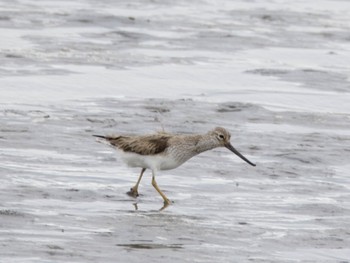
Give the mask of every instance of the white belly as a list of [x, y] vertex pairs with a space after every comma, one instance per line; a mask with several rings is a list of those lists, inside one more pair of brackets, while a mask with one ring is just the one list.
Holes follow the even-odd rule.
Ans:
[[150, 155], [152, 156], [145, 155], [141, 155], [133, 153], [127, 153], [123, 152], [122, 151], [121, 156], [123, 160], [128, 166], [135, 167], [147, 168], [157, 170], [168, 170], [173, 169], [181, 165], [183, 163], [177, 161], [169, 156], [159, 155]]

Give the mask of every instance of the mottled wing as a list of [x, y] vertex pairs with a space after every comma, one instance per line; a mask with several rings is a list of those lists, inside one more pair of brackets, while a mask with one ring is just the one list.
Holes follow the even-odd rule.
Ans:
[[161, 153], [165, 151], [168, 146], [168, 142], [171, 136], [167, 134], [155, 134], [157, 135], [139, 136], [119, 136], [115, 137], [111, 136], [105, 138], [110, 144], [125, 152], [129, 152], [136, 153], [142, 155], [153, 155]]

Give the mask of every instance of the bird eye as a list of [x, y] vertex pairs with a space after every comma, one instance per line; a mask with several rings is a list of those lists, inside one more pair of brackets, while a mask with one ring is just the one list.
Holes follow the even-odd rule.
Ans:
[[220, 139], [224, 139], [224, 135], [220, 134], [219, 137]]

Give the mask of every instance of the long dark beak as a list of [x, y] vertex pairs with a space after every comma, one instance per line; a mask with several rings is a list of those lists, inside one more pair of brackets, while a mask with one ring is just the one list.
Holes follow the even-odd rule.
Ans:
[[225, 147], [234, 153], [249, 164], [253, 166], [255, 166], [257, 165], [251, 162], [240, 153], [229, 143], [228, 143], [224, 145], [226, 146]]

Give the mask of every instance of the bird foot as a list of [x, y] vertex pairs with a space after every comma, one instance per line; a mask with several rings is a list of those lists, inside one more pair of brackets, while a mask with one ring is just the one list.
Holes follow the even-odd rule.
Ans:
[[130, 189], [131, 190], [127, 192], [128, 195], [136, 198], [137, 197], [139, 196], [137, 188], [134, 187]]
[[167, 199], [165, 200], [164, 201], [163, 207], [158, 211], [163, 211], [165, 209], [171, 204], [174, 203], [168, 199]]
[[164, 205], [169, 205], [175, 202], [168, 200], [170, 199], [166, 199], [165, 201], [164, 199]]

